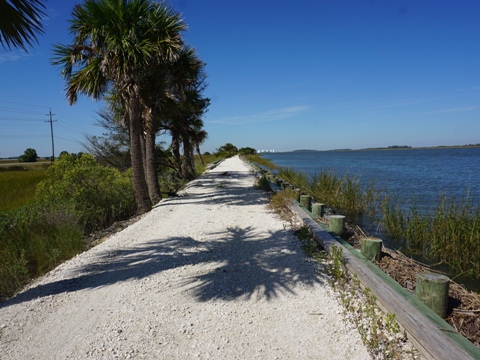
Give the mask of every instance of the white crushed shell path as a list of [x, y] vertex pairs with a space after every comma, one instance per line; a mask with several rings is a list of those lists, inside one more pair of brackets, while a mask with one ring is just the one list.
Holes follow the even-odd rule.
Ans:
[[238, 157], [232, 157], [189, 184], [179, 197], [164, 200], [138, 221], [94, 248], [66, 262], [35, 282], [11, 300], [0, 303], [0, 359], [26, 359], [371, 359], [357, 331], [343, 320], [342, 310], [321, 273], [303, 255], [298, 241], [285, 223], [267, 209], [268, 197], [254, 187], [254, 174]]

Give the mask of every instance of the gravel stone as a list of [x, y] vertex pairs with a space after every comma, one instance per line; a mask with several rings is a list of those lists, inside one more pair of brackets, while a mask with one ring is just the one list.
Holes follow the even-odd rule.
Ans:
[[267, 194], [254, 188], [255, 175], [237, 156], [224, 161], [191, 183], [176, 197], [163, 200], [137, 221], [89, 250], [62, 264], [9, 300], [0, 304], [0, 359], [289, 359], [371, 359], [356, 330], [343, 319], [341, 308], [318, 265], [306, 259], [296, 238], [285, 223], [267, 209]]

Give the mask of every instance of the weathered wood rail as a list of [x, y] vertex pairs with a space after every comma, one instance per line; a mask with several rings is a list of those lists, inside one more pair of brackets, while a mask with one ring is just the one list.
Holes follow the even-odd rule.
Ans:
[[[301, 222], [310, 228], [314, 238], [324, 249], [330, 252], [333, 246], [339, 247], [345, 257], [347, 270], [356, 275], [363, 286], [370, 289], [376, 297], [378, 306], [385, 312], [395, 314], [397, 322], [405, 331], [409, 339], [427, 360], [459, 360], [480, 359], [480, 350], [430, 309], [380, 269], [332, 231], [315, 220], [315, 215], [299, 203], [300, 193], [298, 199], [294, 200], [290, 206], [291, 210]], [[282, 190], [279, 186], [270, 182], [271, 189], [276, 192]], [[265, 170], [260, 171], [265, 174]]]
[[356, 274], [362, 285], [370, 289], [377, 299], [377, 303], [382, 310], [396, 315], [397, 322], [404, 328], [410, 340], [427, 359], [442, 360], [451, 360], [480, 359], [480, 350], [421, 302], [386, 274], [379, 269], [356, 250], [315, 221], [312, 213], [295, 202], [290, 206], [297, 218], [310, 228], [315, 239], [323, 248], [330, 252], [333, 246], [341, 248], [346, 260], [346, 267], [351, 273]]

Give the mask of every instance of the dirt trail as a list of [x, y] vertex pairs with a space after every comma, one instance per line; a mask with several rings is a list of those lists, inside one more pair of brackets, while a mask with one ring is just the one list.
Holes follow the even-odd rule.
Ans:
[[354, 328], [343, 322], [341, 309], [315, 264], [306, 260], [298, 242], [286, 225], [267, 209], [267, 196], [253, 187], [254, 177], [250, 170], [237, 156], [229, 159], [191, 183], [178, 197], [165, 200], [138, 221], [94, 248], [61, 265], [10, 300], [0, 304], [0, 358], [5, 359], [276, 359], [371, 359]]

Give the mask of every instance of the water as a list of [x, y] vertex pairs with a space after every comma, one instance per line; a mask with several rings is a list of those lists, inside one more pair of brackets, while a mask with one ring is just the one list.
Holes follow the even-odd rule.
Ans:
[[261, 154], [265, 158], [269, 159], [279, 166], [292, 168], [310, 175], [326, 170], [332, 171], [338, 175], [348, 174], [359, 178], [361, 184], [366, 185], [373, 180], [377, 189], [396, 196], [405, 201], [415, 198], [417, 207], [427, 209], [438, 201], [440, 195], [454, 196], [458, 198], [467, 197], [477, 202], [480, 200], [480, 148], [438, 148], [434, 149], [384, 150], [301, 152], [275, 153]]
[[[424, 211], [430, 211], [437, 205], [441, 195], [453, 196], [458, 199], [467, 197], [478, 204], [480, 199], [480, 148], [437, 148], [433, 149], [386, 150], [340, 151], [330, 151], [314, 152], [308, 151], [262, 154], [263, 157], [269, 159], [278, 166], [291, 168], [297, 171], [312, 175], [326, 170], [341, 175], [347, 174], [358, 178], [363, 186], [367, 186], [373, 180], [376, 188], [392, 196], [397, 196], [404, 203], [408, 203], [411, 199], [415, 199], [415, 207]], [[384, 239], [385, 245], [391, 248], [398, 248], [400, 245], [379, 232], [378, 219], [363, 217], [361, 225], [371, 235], [375, 235]], [[480, 282], [476, 280], [460, 277], [456, 280], [462, 282], [470, 288], [480, 292]], [[448, 272], [447, 267], [442, 269]]]
[[[344, 151], [306, 151], [262, 154], [263, 157], [270, 160], [278, 166], [287, 167], [311, 175], [325, 170], [333, 172], [339, 176], [346, 174], [357, 177], [362, 185], [367, 186], [372, 179], [376, 183], [376, 188], [390, 195], [398, 196], [401, 202], [406, 203], [414, 197], [417, 209], [429, 212], [438, 203], [441, 195], [451, 196], [459, 200], [467, 198], [477, 203], [480, 201], [480, 148], [437, 148], [435, 149], [383, 150]], [[385, 236], [378, 227], [378, 218], [363, 216], [362, 223], [358, 223], [368, 234], [377, 236], [383, 239], [386, 246], [392, 248], [399, 248], [400, 244]], [[455, 280], [461, 282], [469, 288], [480, 292], [480, 284], [478, 280], [466, 278], [461, 276]], [[450, 272], [448, 267], [436, 267], [440, 270]], [[418, 259], [427, 262], [425, 259]]]

